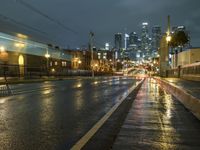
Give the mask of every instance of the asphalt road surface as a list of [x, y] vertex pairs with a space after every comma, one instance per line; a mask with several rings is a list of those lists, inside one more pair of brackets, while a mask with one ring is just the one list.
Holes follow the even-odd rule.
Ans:
[[139, 80], [123, 77], [112, 77], [107, 78], [83, 79], [75, 79], [59, 81], [51, 81], [39, 83], [11, 85], [13, 96], [0, 98], [0, 149], [9, 150], [7, 149], [18, 150], [27, 149], [32, 150], [49, 149], [68, 149], [74, 145], [102, 116], [108, 112], [113, 105], [125, 94], [127, 94], [128, 89], [135, 85]]

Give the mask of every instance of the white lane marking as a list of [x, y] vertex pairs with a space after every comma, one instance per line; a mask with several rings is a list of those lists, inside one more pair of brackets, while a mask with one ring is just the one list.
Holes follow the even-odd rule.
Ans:
[[107, 112], [93, 127], [78, 141], [76, 143], [71, 149], [72, 150], [80, 150], [92, 137], [100, 128], [108, 119], [119, 106], [132, 91], [145, 79], [142, 79], [139, 83], [134, 86], [133, 86], [129, 89], [127, 94], [122, 96], [122, 98]]

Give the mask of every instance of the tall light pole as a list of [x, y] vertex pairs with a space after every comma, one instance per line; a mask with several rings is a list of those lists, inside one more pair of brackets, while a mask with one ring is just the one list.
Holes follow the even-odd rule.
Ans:
[[169, 41], [170, 43], [172, 36], [171, 38], [170, 27], [170, 17], [168, 14], [168, 26], [166, 38], [167, 46], [167, 54], [165, 60], [167, 63], [167, 65], [165, 69], [166, 71], [166, 73], [165, 73], [167, 77], [167, 69], [169, 69]]
[[49, 74], [49, 62], [50, 54], [48, 53], [48, 49], [45, 55], [46, 60], [47, 58], [47, 65], [46, 63], [47, 67], [46, 65], [47, 69], [47, 73]]
[[94, 33], [92, 32], [90, 32], [90, 44], [91, 58], [91, 65], [92, 77], [94, 77], [94, 73], [93, 64], [93, 58], [94, 60], [93, 55], [93, 43]]

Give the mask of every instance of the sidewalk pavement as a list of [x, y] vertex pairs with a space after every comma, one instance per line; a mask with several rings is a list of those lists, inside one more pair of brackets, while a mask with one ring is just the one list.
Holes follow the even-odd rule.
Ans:
[[163, 78], [164, 80], [174, 85], [179, 87], [180, 88], [184, 89], [185, 90], [191, 95], [199, 99], [200, 99], [200, 81], [194, 81], [186, 80], [178, 78]]
[[162, 88], [160, 88], [154, 79], [146, 79], [138, 93], [135, 99], [123, 125], [117, 137], [113, 146], [113, 149], [116, 150], [136, 149], [141, 150], [161, 150], [176, 149], [180, 150], [184, 149], [188, 150], [190, 149], [195, 150], [200, 149], [200, 141], [199, 143], [200, 135], [200, 122], [193, 114], [186, 110], [184, 106], [175, 98], [170, 94], [166, 93]]

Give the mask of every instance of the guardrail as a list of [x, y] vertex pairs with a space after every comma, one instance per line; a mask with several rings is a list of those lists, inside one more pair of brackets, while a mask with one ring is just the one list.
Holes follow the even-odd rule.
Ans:
[[179, 66], [178, 68], [167, 70], [167, 77], [178, 77], [192, 79], [193, 77], [196, 81], [197, 78], [199, 78], [198, 81], [200, 78], [200, 62], [196, 62], [198, 63], [188, 64], [190, 65]]

